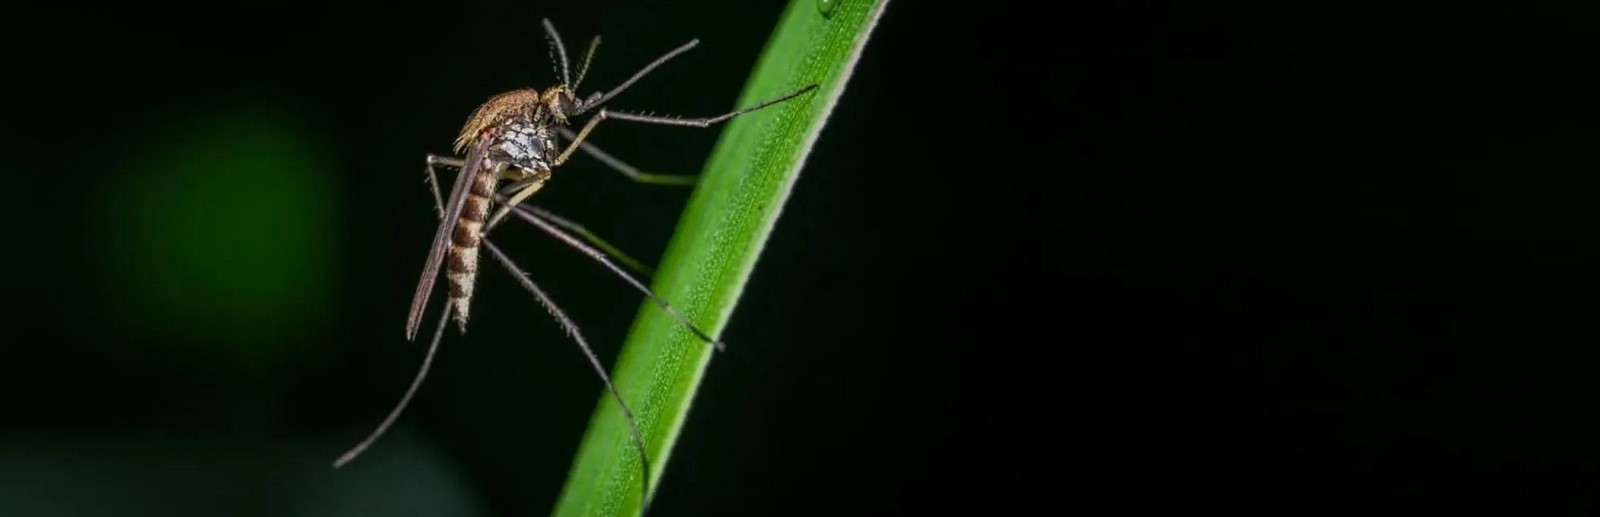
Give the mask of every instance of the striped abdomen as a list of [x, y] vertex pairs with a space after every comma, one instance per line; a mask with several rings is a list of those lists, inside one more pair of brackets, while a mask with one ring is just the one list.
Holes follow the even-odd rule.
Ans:
[[479, 259], [479, 249], [481, 242], [481, 231], [493, 202], [493, 197], [497, 183], [497, 175], [492, 167], [480, 167], [473, 179], [466, 194], [461, 211], [452, 232], [446, 270], [455, 318], [459, 326], [464, 330], [467, 320]]

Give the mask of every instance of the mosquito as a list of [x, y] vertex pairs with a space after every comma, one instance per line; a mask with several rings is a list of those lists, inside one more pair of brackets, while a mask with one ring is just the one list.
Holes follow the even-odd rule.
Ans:
[[[659, 116], [613, 111], [602, 106], [659, 66], [698, 45], [696, 38], [652, 61], [615, 88], [580, 99], [577, 94], [601, 39], [593, 38], [573, 81], [565, 46], [551, 21], [542, 20], [560, 83], [541, 92], [530, 87], [492, 96], [472, 113], [454, 142], [454, 154], [466, 153], [463, 158], [427, 154], [425, 170], [440, 220], [409, 310], [405, 333], [407, 340], [414, 340], [441, 265], [445, 268], [449, 293], [430, 345], [414, 379], [400, 401], [370, 435], [334, 462], [335, 469], [349, 463], [377, 440], [398, 418], [425, 378], [451, 316], [464, 334], [482, 246], [537, 300], [577, 344], [625, 416], [642, 468], [642, 500], [649, 501], [650, 466], [639, 429], [630, 409], [576, 325], [534, 281], [487, 237], [510, 214], [536, 227], [600, 263], [649, 298], [699, 338], [721, 351], [726, 345], [702, 331], [639, 280], [611, 260], [603, 248], [638, 272], [648, 270], [577, 224], [523, 202], [543, 187], [556, 167], [565, 163], [579, 149], [636, 182], [675, 185], [691, 185], [696, 176], [647, 174], [619, 160], [585, 140], [598, 124], [607, 119], [653, 124], [703, 128], [789, 100], [816, 89], [816, 83], [723, 115], [699, 118]], [[435, 166], [459, 169], [448, 198], [442, 198]], [[577, 132], [568, 125], [570, 119], [595, 111]]]

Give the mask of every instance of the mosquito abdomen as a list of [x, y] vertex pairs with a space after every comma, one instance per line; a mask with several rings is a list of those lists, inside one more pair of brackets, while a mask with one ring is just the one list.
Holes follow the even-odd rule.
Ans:
[[468, 319], [469, 310], [479, 259], [478, 254], [481, 241], [481, 231], [493, 202], [494, 191], [497, 184], [496, 172], [490, 167], [483, 167], [477, 172], [464, 199], [461, 213], [453, 228], [451, 246], [448, 252], [447, 274], [455, 318], [463, 332]]

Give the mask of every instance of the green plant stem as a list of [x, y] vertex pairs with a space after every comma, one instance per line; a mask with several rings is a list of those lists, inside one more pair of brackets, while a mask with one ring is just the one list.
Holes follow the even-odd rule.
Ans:
[[[663, 258], [652, 288], [703, 329], [717, 337], [725, 326], [809, 152], [850, 77], [851, 72], [888, 0], [791, 0], [737, 104], [744, 107], [814, 82], [820, 88], [796, 99], [733, 119], [723, 131]], [[652, 466], [651, 491], [658, 487], [673, 447], [713, 351], [653, 303], [644, 302], [612, 373], [614, 382], [636, 414]], [[610, 396], [602, 396], [582, 441], [556, 509], [556, 515], [637, 515], [641, 503], [638, 459], [622, 414]], [[740, 353], [736, 339], [727, 353]]]

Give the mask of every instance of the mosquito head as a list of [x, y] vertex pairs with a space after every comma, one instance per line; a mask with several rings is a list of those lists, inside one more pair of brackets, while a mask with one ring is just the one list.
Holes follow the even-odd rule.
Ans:
[[576, 114], [581, 106], [571, 89], [564, 86], [554, 86], [544, 92], [541, 102], [546, 111], [553, 120], [560, 124], [567, 124], [567, 116]]

